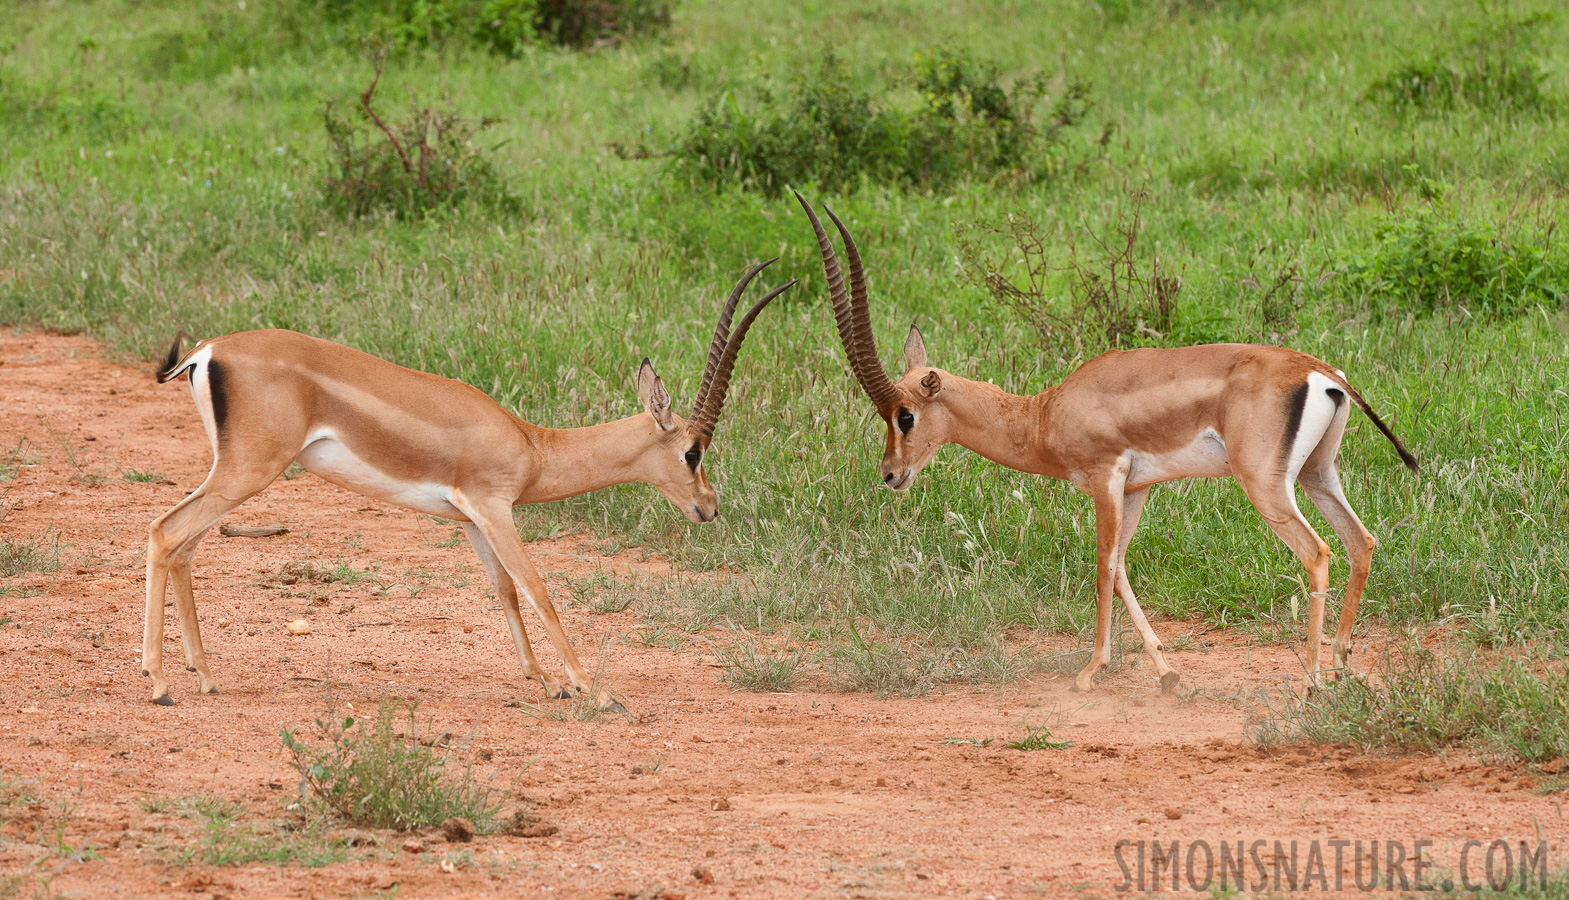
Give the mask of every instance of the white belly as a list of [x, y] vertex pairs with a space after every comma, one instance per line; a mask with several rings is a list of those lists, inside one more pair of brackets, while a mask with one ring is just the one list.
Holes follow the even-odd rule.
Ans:
[[1189, 444], [1176, 450], [1161, 454], [1133, 452], [1127, 483], [1130, 487], [1150, 485], [1185, 477], [1229, 477], [1232, 473], [1224, 442], [1213, 429], [1206, 428]]
[[307, 444], [296, 458], [308, 471], [332, 483], [364, 495], [432, 515], [463, 521], [468, 520], [449, 500], [449, 486], [439, 484], [403, 481], [389, 476], [357, 457], [344, 445], [332, 437], [320, 437]]

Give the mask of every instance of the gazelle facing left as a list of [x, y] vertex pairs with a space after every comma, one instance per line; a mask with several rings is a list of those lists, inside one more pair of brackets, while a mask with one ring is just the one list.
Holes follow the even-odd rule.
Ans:
[[[468, 384], [405, 368], [341, 345], [289, 331], [243, 331], [200, 343], [182, 358], [178, 337], [157, 377], [164, 383], [185, 373], [212, 447], [214, 464], [203, 485], [150, 525], [143, 669], [153, 679], [153, 701], [173, 705], [161, 662], [165, 589], [172, 580], [188, 668], [198, 674], [201, 692], [218, 692], [202, 648], [192, 587], [191, 557], [205, 533], [222, 517], [271, 483], [293, 461], [334, 484], [383, 501], [459, 522], [497, 590], [526, 676], [540, 680], [550, 697], [572, 696], [538, 666], [525, 633], [517, 593], [540, 615], [575, 692], [592, 689], [513, 524], [512, 506], [567, 498], [619, 483], [649, 482], [695, 523], [717, 517], [717, 497], [702, 465], [728, 391], [732, 368], [749, 327], [768, 302], [796, 283], [792, 281], [763, 296], [730, 331], [735, 306], [749, 282], [773, 259], [750, 269], [728, 297], [716, 327], [690, 420], [671, 411], [672, 399], [648, 359], [643, 359], [636, 379], [644, 413], [592, 427], [554, 429], [528, 424]], [[602, 706], [619, 707], [603, 689], [595, 698]]]
[[840, 338], [853, 373], [888, 427], [880, 474], [887, 487], [905, 491], [945, 443], [957, 443], [1011, 469], [1065, 479], [1094, 499], [1097, 531], [1097, 634], [1091, 660], [1075, 679], [1076, 689], [1089, 691], [1093, 675], [1110, 661], [1111, 617], [1115, 597], [1120, 595], [1152, 661], [1163, 690], [1170, 691], [1179, 682], [1135, 597], [1127, 576], [1124, 557], [1153, 484], [1188, 477], [1234, 477], [1264, 519], [1308, 570], [1310, 593], [1306, 664], [1309, 685], [1319, 683], [1321, 628], [1328, 588], [1329, 550], [1300, 513], [1292, 486], [1299, 483], [1345, 545], [1350, 559], [1350, 574], [1333, 648], [1336, 667], [1345, 668], [1351, 650], [1352, 628], [1376, 543], [1349, 505], [1340, 486], [1336, 458], [1353, 402], [1387, 437], [1413, 472], [1418, 462], [1336, 368], [1305, 354], [1277, 347], [1231, 344], [1108, 352], [1083, 364], [1061, 383], [1032, 396], [1018, 396], [929, 366], [922, 333], [912, 326], [904, 348], [906, 372], [897, 383], [888, 378], [873, 344], [862, 264], [855, 243], [838, 218], [828, 211], [844, 242], [850, 279], [848, 296], [832, 244], [812, 208], [797, 194], [818, 239]]

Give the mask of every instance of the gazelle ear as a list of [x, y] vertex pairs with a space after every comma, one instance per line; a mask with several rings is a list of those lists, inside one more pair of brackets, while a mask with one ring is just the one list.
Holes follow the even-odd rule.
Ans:
[[667, 431], [672, 428], [671, 407], [671, 397], [653, 367], [649, 359], [645, 357], [642, 361], [638, 374], [638, 395], [647, 412], [653, 417], [661, 430]]
[[927, 353], [922, 335], [917, 327], [913, 323], [904, 346], [903, 353], [906, 367], [906, 371], [927, 365]]
[[939, 376], [935, 370], [930, 372], [921, 379], [920, 386], [925, 397], [930, 398], [934, 397], [941, 389], [941, 381]]

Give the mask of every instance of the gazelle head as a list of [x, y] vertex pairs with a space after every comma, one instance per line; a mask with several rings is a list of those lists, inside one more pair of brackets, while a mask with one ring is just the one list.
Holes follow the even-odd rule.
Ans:
[[927, 365], [925, 344], [919, 331], [913, 324], [904, 348], [906, 372], [898, 382], [891, 381], [879, 360], [871, 330], [864, 273], [857, 247], [844, 225], [826, 206], [825, 210], [843, 238], [850, 279], [848, 293], [830, 239], [811, 206], [795, 193], [813, 226], [822, 256], [839, 336], [854, 376], [887, 425], [885, 452], [879, 469], [883, 484], [896, 490], [906, 490], [943, 445], [948, 442], [952, 421], [941, 394], [945, 373]]
[[708, 350], [707, 360], [690, 418], [684, 419], [672, 412], [672, 399], [648, 358], [643, 358], [638, 374], [638, 396], [651, 420], [648, 437], [651, 447], [644, 460], [648, 470], [645, 479], [695, 523], [710, 522], [718, 516], [718, 498], [706, 475], [703, 463], [726, 398], [734, 363], [749, 328], [766, 305], [797, 282], [793, 280], [768, 293], [744, 314], [732, 333], [731, 324], [736, 305], [751, 280], [777, 257], [753, 266], [734, 288], [722, 310]]

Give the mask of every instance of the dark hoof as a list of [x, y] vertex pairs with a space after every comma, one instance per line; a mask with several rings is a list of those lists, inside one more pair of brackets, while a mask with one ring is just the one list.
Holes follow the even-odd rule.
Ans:
[[573, 699], [574, 696], [570, 689], [565, 688], [561, 688], [557, 694], [553, 695], [552, 699], [563, 700], [568, 700]]
[[166, 694], [157, 698], [154, 702], [158, 705], [167, 707], [175, 705], [175, 702], [170, 695]]
[[1172, 693], [1180, 682], [1180, 675], [1174, 671], [1170, 671], [1160, 678], [1161, 688], [1162, 695]]
[[603, 711], [609, 713], [618, 713], [630, 715], [629, 711], [618, 701], [613, 701], [608, 705], [603, 707]]
[[204, 692], [208, 694], [215, 695], [220, 693], [219, 689], [216, 686]]
[[144, 677], [150, 677], [150, 673], [147, 669], [142, 669], [140, 674]]
[[197, 668], [193, 666], [188, 665], [184, 668], [188, 672], [198, 672]]
[[1077, 683], [1075, 682], [1069, 685], [1070, 692], [1075, 693], [1079, 693], [1080, 689]]

